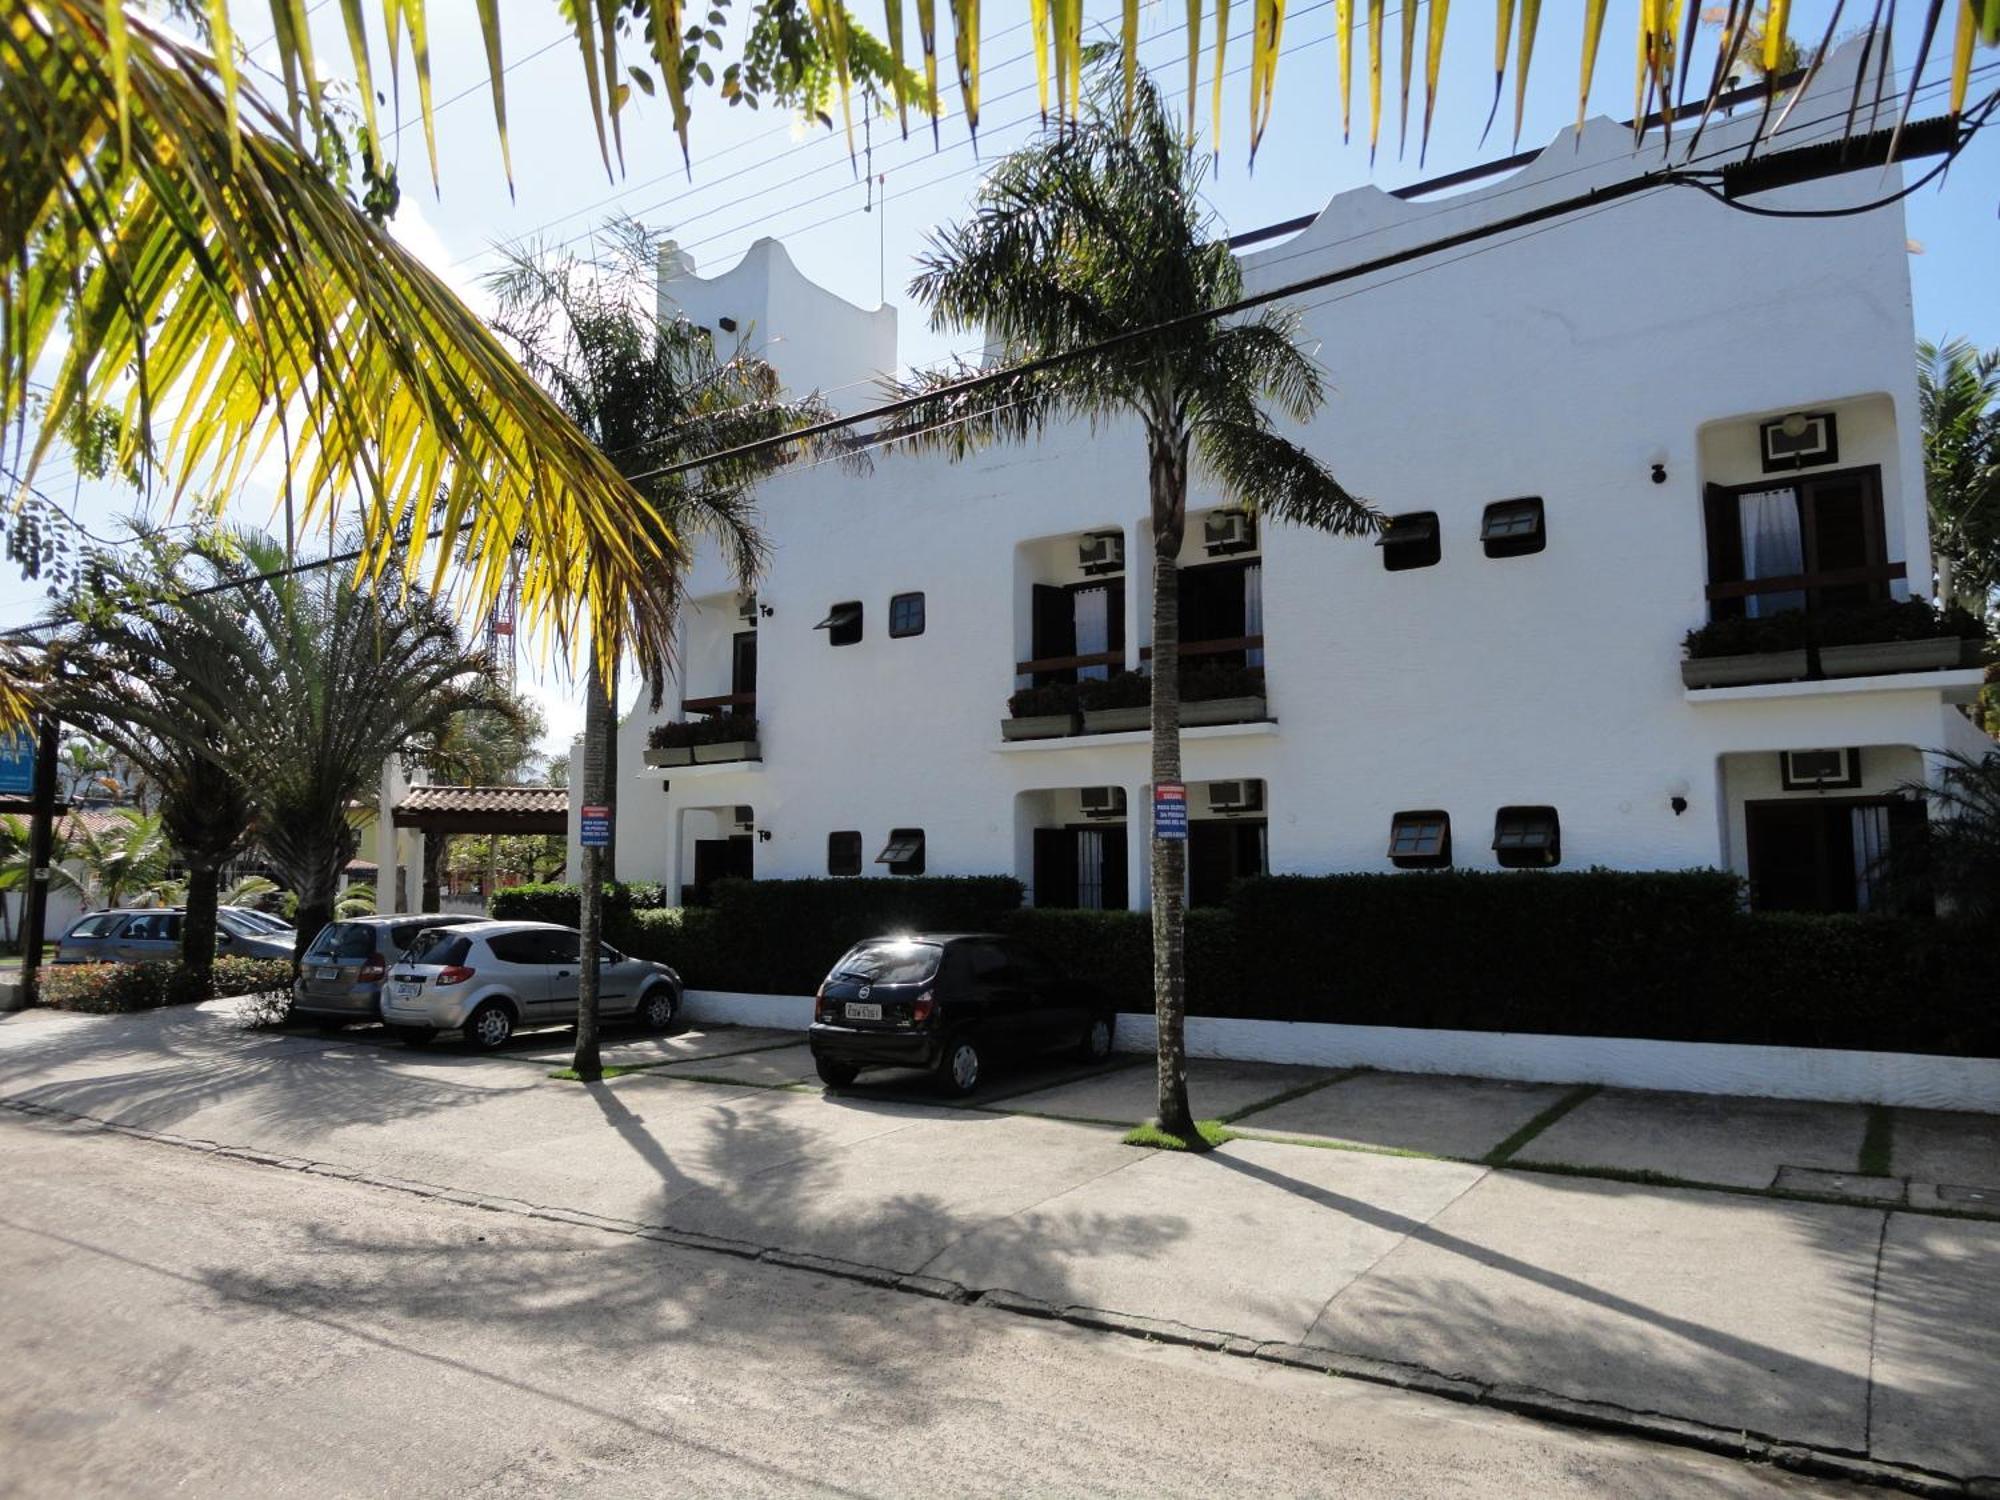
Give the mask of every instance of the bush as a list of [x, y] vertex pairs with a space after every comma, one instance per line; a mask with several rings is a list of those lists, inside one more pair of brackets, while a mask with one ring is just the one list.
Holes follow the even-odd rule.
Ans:
[[1796, 609], [1764, 618], [1738, 617], [1719, 619], [1686, 634], [1684, 648], [1689, 659], [1698, 659], [1799, 649], [1812, 640], [1825, 647], [1945, 638], [1984, 641], [1988, 633], [1984, 620], [1955, 605], [1941, 609], [1921, 597], [1860, 605], [1826, 612], [1811, 619]]
[[723, 974], [718, 961], [719, 943], [714, 911], [704, 908], [634, 910], [607, 927], [607, 940], [630, 956], [670, 965], [691, 988], [728, 988], [712, 981]]
[[1074, 714], [1078, 707], [1078, 684], [1071, 682], [1056, 682], [1016, 691], [1008, 700], [1010, 716], [1017, 718]]
[[1789, 610], [1765, 617], [1740, 616], [1720, 618], [1686, 633], [1683, 644], [1686, 656], [1692, 660], [1803, 649], [1807, 643], [1807, 621], [1803, 611]]
[[[542, 921], [576, 927], [580, 921], [580, 888], [577, 884], [547, 883], [508, 887], [495, 891], [489, 901], [489, 915], [495, 919]], [[663, 908], [666, 900], [664, 886], [651, 882], [605, 883], [604, 919], [607, 925], [635, 911]]]
[[197, 992], [192, 976], [177, 962], [50, 965], [42, 970], [39, 986], [40, 1001], [45, 1006], [88, 1014], [123, 1014], [156, 1008], [163, 1005], [191, 1003], [207, 997]]
[[289, 993], [294, 976], [293, 967], [289, 960], [240, 957], [218, 957], [213, 963], [210, 995], [214, 998], [277, 991]]
[[758, 724], [754, 714], [732, 709], [719, 714], [693, 720], [661, 722], [649, 731], [648, 746], [654, 749], [670, 749], [742, 741], [755, 741], [758, 736]]
[[[1150, 1014], [1155, 1010], [1150, 912], [1045, 909], [1022, 909], [1009, 916], [1004, 929], [1039, 948], [1066, 971], [1100, 988], [1120, 1011]], [[1238, 985], [1234, 922], [1228, 911], [1200, 908], [1188, 911], [1185, 938], [1187, 997], [1190, 1014], [1217, 1013], [1211, 1007]]]

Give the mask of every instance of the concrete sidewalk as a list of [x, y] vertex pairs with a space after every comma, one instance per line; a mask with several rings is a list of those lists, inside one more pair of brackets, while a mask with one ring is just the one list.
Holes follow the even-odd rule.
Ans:
[[590, 1088], [548, 1079], [561, 1040], [495, 1060], [343, 1040], [244, 1033], [207, 1007], [121, 1019], [28, 1014], [0, 1021], [0, 1100], [238, 1147], [334, 1169], [861, 1265], [975, 1292], [1003, 1290], [1054, 1309], [1091, 1308], [1265, 1344], [1334, 1351], [1555, 1398], [1595, 1402], [1966, 1477], [2000, 1474], [2000, 1307], [1988, 1293], [2000, 1268], [2000, 1222], [1919, 1210], [1981, 1211], [1981, 1189], [2000, 1195], [1991, 1119], [1221, 1064], [1196, 1067], [1197, 1111], [1230, 1117], [1243, 1136], [1200, 1158], [1133, 1149], [1095, 1119], [1130, 1123], [1150, 1108], [1145, 1066], [1019, 1075], [963, 1108], [923, 1099], [898, 1080], [832, 1097], [802, 1085], [811, 1068], [794, 1036], [722, 1030], [631, 1042], [658, 1064]]

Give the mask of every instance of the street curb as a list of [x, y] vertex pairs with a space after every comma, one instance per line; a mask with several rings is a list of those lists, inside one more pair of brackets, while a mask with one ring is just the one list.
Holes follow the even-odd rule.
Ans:
[[1379, 1385], [1463, 1404], [1484, 1406], [1555, 1425], [1609, 1433], [1775, 1467], [1813, 1477], [1840, 1480], [1930, 1497], [2000, 1497], [2000, 1479], [1990, 1476], [1962, 1477], [1835, 1448], [1808, 1445], [1742, 1429], [1572, 1397], [1527, 1386], [1489, 1382], [1318, 1346], [1266, 1340], [1083, 1305], [1061, 1306], [1004, 1288], [971, 1288], [947, 1279], [678, 1230], [668, 1225], [622, 1220], [557, 1206], [546, 1206], [147, 1129], [25, 1100], [0, 1099], [0, 1109], [62, 1125], [73, 1125], [270, 1169], [319, 1175], [435, 1201], [596, 1230], [848, 1280], [883, 1289], [1152, 1342], [1167, 1343]]

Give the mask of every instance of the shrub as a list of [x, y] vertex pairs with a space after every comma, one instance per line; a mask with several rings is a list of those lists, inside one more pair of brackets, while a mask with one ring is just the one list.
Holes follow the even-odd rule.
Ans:
[[758, 737], [758, 724], [754, 714], [732, 709], [719, 714], [692, 720], [663, 722], [655, 725], [648, 734], [648, 746], [654, 749], [668, 749], [742, 741], [755, 741]]
[[196, 992], [193, 977], [177, 962], [50, 965], [42, 970], [38, 991], [42, 1005], [87, 1014], [123, 1014], [156, 1008], [163, 1005], [189, 1003], [206, 997]]
[[1264, 669], [1260, 667], [1240, 666], [1192, 659], [1184, 662], [1181, 679], [1183, 701], [1192, 702], [1245, 697], [1262, 697], [1266, 690]]
[[[508, 887], [496, 891], [489, 900], [489, 915], [496, 919], [544, 921], [576, 927], [580, 921], [580, 888], [577, 884], [549, 883]], [[631, 912], [664, 907], [665, 888], [654, 882], [605, 883], [604, 917], [607, 925]]]
[[294, 976], [292, 962], [284, 959], [263, 959], [244, 957], [219, 957], [212, 963], [211, 998], [217, 998], [274, 991], [289, 992]]
[[1070, 682], [1057, 682], [1019, 690], [1008, 699], [1010, 716], [1017, 718], [1074, 714], [1078, 706], [1078, 685]]
[[1738, 616], [1721, 618], [1686, 633], [1683, 644], [1686, 657], [1694, 660], [1802, 649], [1807, 643], [1807, 622], [1803, 611], [1789, 610], [1765, 617]]
[[[1028, 908], [1011, 914], [1004, 929], [1039, 948], [1067, 972], [1094, 984], [1122, 1011], [1153, 1014], [1155, 1003], [1152, 969], [1151, 915], [1146, 912], [1046, 909]], [[1235, 952], [1235, 925], [1228, 911], [1199, 908], [1187, 912], [1185, 936], [1187, 1003], [1191, 1014], [1206, 1014], [1240, 983]]]
[[1124, 670], [1102, 678], [1087, 678], [1076, 684], [1079, 707], [1085, 711], [1147, 706], [1151, 701], [1151, 679], [1143, 673]]

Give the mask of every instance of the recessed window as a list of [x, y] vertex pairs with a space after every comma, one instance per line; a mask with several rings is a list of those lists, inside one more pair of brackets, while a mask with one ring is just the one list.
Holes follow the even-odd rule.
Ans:
[[859, 876], [862, 872], [862, 835], [857, 831], [838, 831], [828, 834], [827, 870], [828, 876]]
[[895, 595], [890, 600], [888, 633], [893, 639], [923, 634], [925, 627], [925, 596], [921, 591]]
[[1839, 462], [1836, 415], [1830, 412], [1810, 413], [1793, 412], [1781, 418], [1759, 424], [1763, 472], [1771, 473], [1832, 464]]
[[1489, 559], [1526, 555], [1544, 550], [1546, 543], [1543, 501], [1538, 496], [1494, 503], [1485, 508], [1480, 539]]
[[892, 875], [922, 875], [925, 869], [925, 835], [923, 829], [895, 829], [890, 833], [889, 840], [877, 857], [876, 862], [887, 865]]
[[1493, 846], [1497, 862], [1505, 868], [1545, 868], [1560, 862], [1560, 831], [1557, 810], [1552, 807], [1502, 807], [1497, 813]]
[[1848, 789], [1860, 788], [1861, 780], [1858, 748], [1785, 751], [1780, 755], [1781, 785], [1786, 791]]
[[1400, 811], [1394, 815], [1388, 853], [1392, 863], [1401, 868], [1442, 868], [1452, 863], [1449, 814], [1441, 810]]
[[1385, 570], [1396, 571], [1432, 566], [1440, 562], [1441, 550], [1438, 517], [1433, 511], [1394, 516], [1378, 540]]
[[863, 636], [863, 604], [857, 600], [835, 604], [827, 616], [813, 628], [829, 631], [829, 643], [835, 647], [859, 643]]

